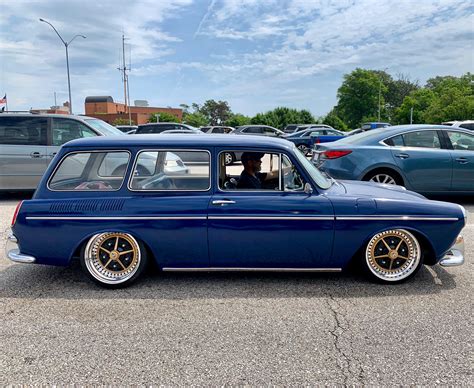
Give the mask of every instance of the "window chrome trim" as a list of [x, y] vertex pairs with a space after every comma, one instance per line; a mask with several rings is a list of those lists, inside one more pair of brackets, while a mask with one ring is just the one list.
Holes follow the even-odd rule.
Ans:
[[[397, 148], [423, 149], [432, 150], [450, 150], [442, 147], [442, 140], [437, 132], [446, 128], [417, 128], [419, 129], [406, 130], [408, 131], [397, 133], [399, 134], [394, 134], [383, 139], [383, 140], [379, 141], [379, 144], [382, 144], [388, 147]], [[437, 133], [438, 139], [440, 142], [440, 148], [423, 147], [407, 146], [406, 145], [400, 146], [392, 146], [385, 143], [385, 141], [394, 137], [398, 136], [402, 136], [409, 133], [418, 132], [423, 132], [426, 131], [433, 131]]]
[[205, 220], [208, 218], [205, 216], [104, 216], [100, 217], [90, 216], [27, 216], [25, 220], [95, 220], [93, 221], [100, 220]]
[[336, 220], [348, 220], [381, 221], [457, 221], [460, 219], [456, 217], [433, 217], [411, 216], [336, 216]]
[[[206, 149], [174, 149], [164, 148], [162, 149], [140, 149], [135, 156], [133, 165], [129, 179], [127, 185], [128, 190], [132, 192], [139, 192], [143, 193], [148, 192], [162, 192], [166, 193], [189, 192], [207, 192], [211, 189], [212, 185], [212, 167], [211, 152]], [[209, 163], [208, 168], [209, 172], [208, 176], [209, 186], [205, 189], [196, 190], [194, 189], [182, 189], [160, 190], [147, 190], [133, 189], [131, 186], [132, 180], [134, 177], [133, 171], [135, 171], [135, 167], [137, 166], [138, 162], [139, 155], [144, 152], [206, 152], [209, 157]]]
[[[110, 150], [106, 149], [102, 150], [94, 149], [96, 150], [84, 151], [72, 151], [65, 154], [57, 164], [49, 178], [47, 182], [46, 187], [49, 191], [56, 192], [116, 192], [121, 190], [124, 184], [127, 171], [130, 164], [131, 158], [131, 151], [124, 149], [118, 150], [114, 149]], [[110, 152], [125, 152], [129, 154], [129, 155], [125, 171], [122, 180], [120, 187], [118, 189], [108, 190], [81, 189], [79, 190], [72, 189], [68, 190], [57, 190], [50, 188], [50, 183], [52, 179], [55, 175], [57, 171], [64, 161], [65, 158], [72, 154], [89, 153], [108, 153]], [[96, 176], [101, 177], [100, 174]]]

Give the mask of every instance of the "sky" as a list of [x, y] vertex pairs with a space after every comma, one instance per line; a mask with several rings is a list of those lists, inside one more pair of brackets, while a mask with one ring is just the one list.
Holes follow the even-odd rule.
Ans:
[[42, 18], [53, 24], [66, 42], [79, 33], [87, 38], [77, 37], [69, 47], [69, 58], [73, 107], [74, 113], [84, 113], [84, 101], [87, 96], [110, 95], [117, 102], [124, 102], [123, 86], [119, 69], [123, 33], [126, 38], [127, 63], [131, 64], [129, 91], [131, 100], [147, 100], [151, 107], [177, 107], [181, 104], [202, 103], [209, 99], [228, 101], [233, 112], [251, 116], [282, 106], [309, 110], [316, 116], [326, 115], [337, 102], [337, 91], [343, 80], [343, 76], [357, 68], [385, 70], [395, 78], [402, 74], [423, 85], [429, 78], [439, 75], [459, 76], [474, 71], [474, 2], [455, 0], [137, 0], [60, 0], [0, 0], [0, 98], [7, 94], [9, 110], [27, 110], [31, 108], [48, 108], [54, 104], [54, 92], [59, 105], [68, 100], [65, 48], [52, 28], [38, 19]]

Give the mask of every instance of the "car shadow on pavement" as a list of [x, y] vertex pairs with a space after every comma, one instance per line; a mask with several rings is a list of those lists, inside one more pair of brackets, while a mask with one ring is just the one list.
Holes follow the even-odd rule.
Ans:
[[36, 265], [13, 264], [0, 272], [0, 298], [47, 299], [137, 299], [178, 300], [242, 298], [315, 298], [374, 297], [378, 298], [409, 295], [429, 295], [456, 288], [456, 276], [439, 266], [423, 267], [415, 277], [404, 283], [397, 285], [384, 285], [370, 282], [360, 275], [346, 272], [340, 274], [318, 273], [250, 273], [245, 272], [231, 273], [164, 273], [153, 270], [146, 274], [133, 285], [125, 289], [111, 290], [101, 288], [88, 279], [77, 264], [65, 268]]

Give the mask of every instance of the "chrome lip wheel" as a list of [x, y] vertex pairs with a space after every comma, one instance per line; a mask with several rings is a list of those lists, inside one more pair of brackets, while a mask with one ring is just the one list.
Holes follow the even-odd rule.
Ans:
[[369, 181], [377, 183], [388, 184], [395, 185], [397, 184], [394, 178], [391, 176], [390, 175], [381, 173], [382, 174], [377, 174], [372, 177]]
[[385, 231], [377, 234], [369, 241], [366, 251], [366, 262], [370, 271], [379, 279], [390, 282], [403, 280], [412, 274], [417, 268], [420, 262], [421, 256], [421, 251], [420, 246], [416, 238], [408, 231], [401, 229], [394, 229]]
[[86, 247], [85, 252], [85, 264], [87, 269], [92, 276], [99, 281], [106, 284], [119, 284], [125, 282], [134, 276], [140, 266], [141, 258], [140, 249], [138, 243], [131, 235], [124, 233], [109, 232], [95, 235], [91, 238]]

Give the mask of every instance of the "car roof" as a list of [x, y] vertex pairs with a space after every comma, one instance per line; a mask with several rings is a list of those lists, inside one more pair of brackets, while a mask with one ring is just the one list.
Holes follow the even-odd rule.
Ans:
[[90, 137], [73, 140], [63, 145], [63, 148], [77, 148], [81, 147], [94, 148], [119, 148], [142, 147], [188, 147], [192, 148], [221, 146], [226, 147], [241, 147], [264, 148], [271, 147], [284, 148], [289, 150], [294, 148], [294, 144], [284, 139], [246, 135], [237, 136], [214, 134], [204, 134], [201, 136], [185, 136], [178, 134], [147, 134], [143, 135], [115, 136]]
[[0, 118], [3, 117], [29, 117], [33, 118], [42, 117], [47, 117], [66, 118], [70, 118], [82, 120], [85, 119], [96, 119], [98, 118], [82, 115], [58, 114], [46, 113], [9, 113], [5, 112], [0, 114]]

